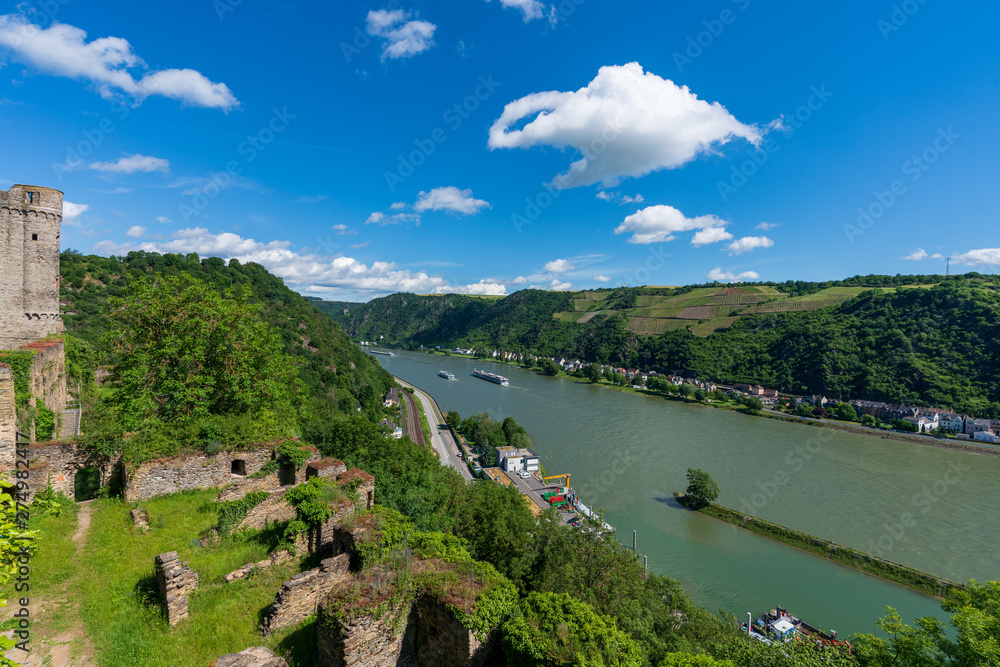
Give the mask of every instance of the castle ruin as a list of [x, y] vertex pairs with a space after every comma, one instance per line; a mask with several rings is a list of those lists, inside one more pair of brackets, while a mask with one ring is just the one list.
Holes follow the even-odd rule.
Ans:
[[59, 265], [60, 233], [63, 205], [63, 192], [50, 188], [17, 184], [5, 192], [0, 189], [0, 324], [0, 349], [13, 350], [46, 336], [61, 332], [64, 328], [60, 318], [59, 291]]

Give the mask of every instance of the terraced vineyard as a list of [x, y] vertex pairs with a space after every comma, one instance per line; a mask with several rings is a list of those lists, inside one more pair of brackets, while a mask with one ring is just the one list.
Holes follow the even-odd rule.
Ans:
[[707, 336], [717, 330], [730, 327], [739, 317], [748, 315], [817, 310], [835, 306], [869, 289], [864, 287], [830, 287], [809, 295], [790, 297], [771, 286], [743, 286], [739, 287], [712, 287], [696, 288], [682, 294], [639, 294], [634, 299], [634, 307], [622, 309], [616, 308], [617, 302], [609, 303], [607, 291], [582, 292], [576, 294], [572, 301], [574, 311], [555, 314], [555, 318], [564, 322], [585, 323], [600, 315], [624, 314], [629, 316], [627, 330], [644, 335], [659, 335], [668, 331], [688, 328], [698, 336]]

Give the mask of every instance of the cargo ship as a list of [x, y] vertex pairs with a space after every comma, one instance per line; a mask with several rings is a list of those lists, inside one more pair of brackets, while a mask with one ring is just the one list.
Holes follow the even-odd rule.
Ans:
[[748, 624], [743, 624], [743, 628], [748, 634], [765, 643], [784, 642], [795, 640], [812, 640], [827, 646], [832, 646], [850, 653], [852, 649], [849, 642], [837, 639], [837, 631], [824, 632], [793, 616], [780, 606], [776, 606], [756, 620], [752, 622], [752, 615], [748, 613]]
[[495, 374], [480, 370], [474, 369], [473, 376], [504, 386], [509, 385], [509, 380], [505, 377]]
[[448, 380], [456, 380], [455, 375], [445, 370], [440, 370], [437, 376], [444, 378]]

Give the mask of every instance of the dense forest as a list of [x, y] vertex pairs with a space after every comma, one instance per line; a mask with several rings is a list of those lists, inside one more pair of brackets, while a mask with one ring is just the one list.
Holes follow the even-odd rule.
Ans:
[[525, 290], [497, 300], [451, 295], [445, 296], [391, 295], [336, 316], [350, 336], [406, 346], [433, 345], [497, 349], [678, 372], [717, 382], [749, 382], [797, 394], [819, 393], [835, 398], [855, 398], [936, 406], [1000, 418], [1000, 294], [996, 277], [973, 274], [961, 276], [859, 276], [840, 281], [761, 283], [783, 298], [803, 298], [831, 288], [854, 288], [855, 297], [810, 305], [821, 307], [793, 312], [748, 312], [705, 336], [695, 335], [691, 327], [653, 335], [640, 334], [629, 328], [629, 315], [637, 300], [684, 293], [703, 286], [679, 288], [623, 288], [600, 291], [601, 310], [577, 323], [559, 318], [577, 302], [598, 297], [588, 293], [556, 293]]

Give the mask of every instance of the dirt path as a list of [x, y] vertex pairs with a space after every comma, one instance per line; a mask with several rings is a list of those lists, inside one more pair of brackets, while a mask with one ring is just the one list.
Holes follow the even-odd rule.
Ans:
[[[32, 605], [35, 616], [31, 649], [28, 653], [17, 650], [11, 652], [10, 657], [25, 667], [95, 667], [93, 660], [93, 651], [76, 608], [78, 601], [69, 595], [72, 579], [66, 581], [60, 593], [59, 600], [34, 599]], [[77, 527], [72, 539], [76, 546], [76, 556], [82, 555], [93, 512], [93, 501], [80, 502], [77, 517]], [[56, 610], [66, 608], [66, 615], [72, 619], [69, 628], [52, 637], [40, 637], [39, 632], [39, 620], [44, 625], [44, 620], [51, 615], [53, 606]]]

